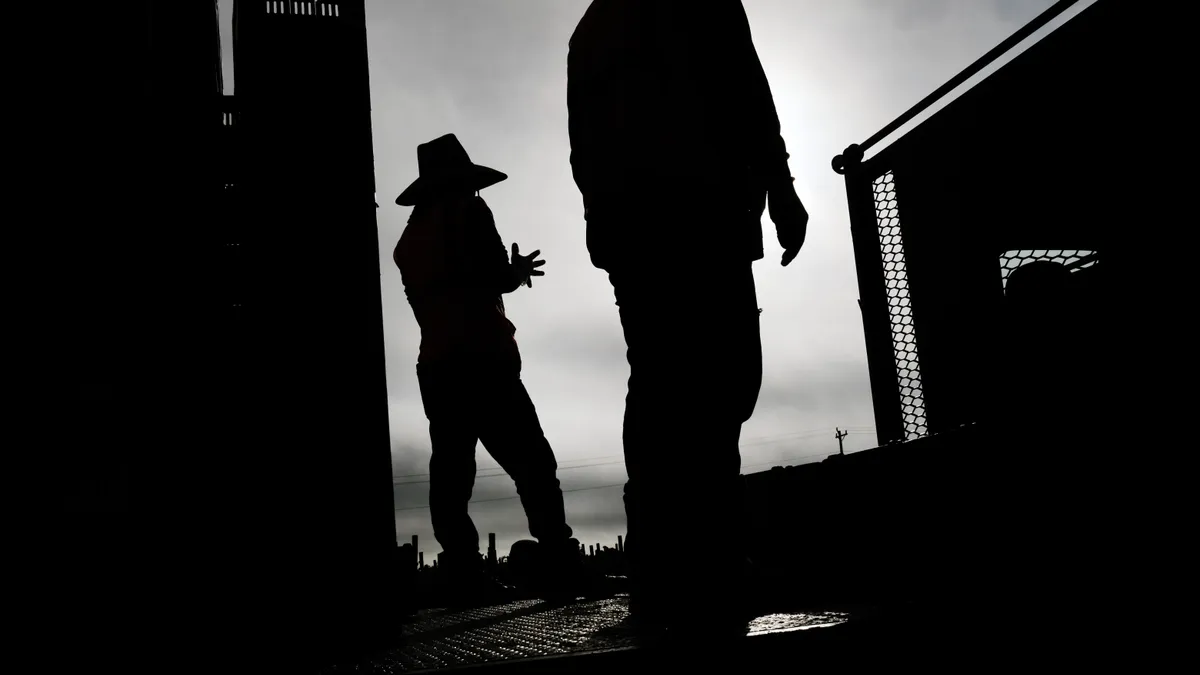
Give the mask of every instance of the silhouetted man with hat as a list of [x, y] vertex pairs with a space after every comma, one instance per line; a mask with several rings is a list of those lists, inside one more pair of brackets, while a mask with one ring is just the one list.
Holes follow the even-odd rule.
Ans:
[[[739, 434], [756, 405], [762, 372], [759, 314], [751, 263], [764, 257], [760, 218], [767, 204], [783, 250], [782, 265], [792, 262], [805, 240], [808, 215], [794, 189], [772, 94], [752, 41], [747, 17], [739, 0], [593, 0], [571, 38], [568, 60], [568, 104], [572, 170], [585, 210], [587, 246], [594, 266], [609, 272], [623, 326], [631, 371], [624, 423], [624, 447], [629, 480], [625, 492], [634, 615], [662, 625], [737, 623], [744, 614], [737, 582], [744, 557], [737, 549], [741, 495]], [[705, 542], [707, 577], [689, 577], [680, 560], [695, 541]]]
[[555, 457], [520, 377], [521, 359], [514, 337], [515, 327], [506, 317], [502, 296], [544, 274], [538, 251], [522, 257], [515, 242], [509, 260], [491, 212], [477, 191], [507, 179], [504, 173], [473, 163], [453, 133], [418, 146], [419, 178], [397, 198], [396, 204], [415, 207], [394, 252], [394, 261], [400, 269], [407, 297], [422, 331], [417, 373], [431, 438], [430, 507], [435, 538], [444, 549], [438, 566], [455, 601], [497, 600], [498, 584], [484, 573], [477, 531], [467, 511], [476, 472], [475, 451], [478, 440], [515, 482], [533, 536], [548, 565], [546, 580], [563, 582], [544, 589], [552, 593], [569, 593], [579, 548], [566, 521]]

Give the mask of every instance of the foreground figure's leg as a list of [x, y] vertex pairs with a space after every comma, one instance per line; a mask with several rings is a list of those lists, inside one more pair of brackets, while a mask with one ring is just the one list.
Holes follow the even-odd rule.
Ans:
[[666, 618], [702, 617], [737, 606], [719, 601], [735, 593], [740, 556], [736, 546], [715, 546], [703, 571], [685, 564], [684, 546], [737, 536], [742, 499], [738, 445], [741, 425], [752, 413], [761, 381], [761, 351], [758, 332], [758, 311], [749, 264], [720, 288], [706, 289], [702, 298], [683, 273], [636, 279], [612, 275], [627, 343], [631, 372], [625, 417], [624, 442], [629, 477], [625, 497], [629, 531], [627, 544], [636, 607]]

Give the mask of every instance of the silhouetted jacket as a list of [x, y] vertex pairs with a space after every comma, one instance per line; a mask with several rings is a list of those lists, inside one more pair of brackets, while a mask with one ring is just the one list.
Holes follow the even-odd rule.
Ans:
[[572, 171], [584, 202], [589, 252], [595, 265], [606, 269], [637, 249], [671, 253], [715, 251], [753, 261], [763, 257], [761, 218], [767, 187], [790, 180], [787, 153], [769, 86], [753, 44], [747, 17], [740, 0], [594, 0], [571, 37], [568, 60], [568, 105]]
[[459, 202], [417, 205], [392, 255], [401, 273], [406, 295], [421, 329], [419, 363], [481, 359], [488, 360], [519, 360], [514, 325], [506, 318], [502, 295], [516, 289], [522, 280], [517, 278], [495, 224], [491, 211], [482, 198], [476, 196]]

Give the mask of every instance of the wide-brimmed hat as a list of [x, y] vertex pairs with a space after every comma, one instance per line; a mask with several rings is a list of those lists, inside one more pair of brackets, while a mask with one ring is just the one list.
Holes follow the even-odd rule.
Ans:
[[476, 192], [506, 179], [507, 175], [499, 171], [473, 163], [465, 150], [454, 134], [447, 134], [438, 138], [417, 146], [419, 177], [397, 197], [396, 204], [404, 206], [413, 206], [434, 191], [449, 188], [465, 188]]

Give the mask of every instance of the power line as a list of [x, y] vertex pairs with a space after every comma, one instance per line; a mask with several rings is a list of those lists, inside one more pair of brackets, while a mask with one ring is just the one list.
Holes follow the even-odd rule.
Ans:
[[764, 466], [782, 466], [786, 462], [790, 462], [796, 460], [817, 457], [826, 457], [835, 454], [830, 452], [824, 452], [820, 453], [814, 453], [787, 458], [783, 458], [766, 462], [755, 463], [741, 466], [742, 470], [749, 468]]
[[[828, 456], [834, 453], [810, 453], [810, 454], [791, 456], [791, 458], [782, 458], [743, 466], [742, 470], [758, 466], [779, 465], [783, 462], [813, 458], [817, 456]], [[611, 483], [606, 485], [593, 485], [586, 488], [571, 488], [562, 491], [564, 495], [570, 492], [581, 492], [589, 490], [604, 490], [610, 488], [623, 488], [624, 483]], [[473, 500], [466, 503], [472, 503], [503, 502], [514, 500], [520, 500], [521, 495], [513, 495], [509, 497], [493, 497], [486, 500]], [[421, 506], [396, 508], [395, 510], [416, 510], [430, 508], [427, 503]]]
[[[773, 460], [745, 465], [742, 468], [754, 467], [772, 465], [782, 462], [790, 461], [812, 457], [823, 457], [834, 453], [813, 453], [811, 454], [801, 455], [788, 458]], [[568, 467], [559, 467], [558, 472], [574, 469], [590, 468], [600, 466], [608, 466], [624, 464], [624, 460], [618, 461], [592, 464]], [[394, 486], [422, 484], [428, 484], [431, 480], [422, 480], [394, 483]], [[476, 479], [499, 477], [508, 477], [508, 473], [500, 473], [481, 476], [477, 476]]]
[[[780, 459], [743, 466], [742, 469], [758, 466], [777, 465], [781, 462], [812, 458], [816, 456], [827, 456], [834, 453], [815, 453], [813, 454], [794, 456], [794, 458]], [[624, 488], [625, 483], [611, 483], [606, 485], [593, 485], [586, 488], [573, 488], [563, 491], [564, 495], [570, 492], [582, 492], [590, 490], [605, 490], [609, 488]], [[493, 497], [486, 500], [471, 500], [466, 503], [475, 504], [494, 502], [507, 502], [513, 500], [520, 500], [521, 495], [513, 495], [509, 497]], [[430, 508], [430, 504], [421, 504], [421, 506], [396, 508], [395, 510], [417, 510]]]
[[[612, 488], [615, 487], [623, 487], [626, 483], [619, 483], [617, 484], [611, 484], [561, 490], [564, 494], [568, 493]], [[474, 500], [469, 501], [470, 504], [481, 503], [505, 501], [519, 499], [519, 494], [514, 496]], [[404, 507], [393, 509], [396, 511], [402, 511], [428, 509], [430, 505], [422, 505], [420, 506]]]
[[[779, 465], [783, 462], [788, 462], [800, 459], [829, 456], [834, 453], [812, 453], [803, 455], [742, 466], [742, 470], [758, 466]], [[623, 487], [625, 483], [620, 483], [567, 489], [561, 490], [564, 494], [568, 493]], [[469, 504], [507, 501], [519, 499], [519, 495], [476, 500], [470, 500]], [[395, 508], [394, 511], [403, 511], [429, 509], [429, 504], [417, 506]]]
[[[768, 436], [753, 438], [739, 444], [739, 448], [753, 447], [781, 442], [787, 440], [796, 440], [816, 436], [827, 432], [823, 430], [815, 429], [799, 431], [773, 436]], [[431, 473], [424, 473], [393, 476], [393, 485], [423, 484], [428, 483]], [[508, 475], [501, 466], [477, 468], [477, 478], [488, 478]], [[559, 471], [581, 468], [586, 468], [622, 464], [624, 459], [614, 461], [572, 466], [559, 466]], [[576, 462], [586, 462], [624, 457], [622, 455], [608, 455], [567, 461]], [[417, 480], [394, 482], [398, 479], [422, 478], [426, 480]], [[497, 471], [500, 473], [479, 475], [483, 471]]]
[[[561, 472], [571, 470], [604, 466], [619, 465], [624, 463], [624, 460], [613, 461], [562, 467], [558, 467], [556, 471]], [[421, 484], [426, 484], [430, 482], [429, 478], [422, 480], [418, 480], [398, 482], [393, 483], [394, 486]], [[498, 473], [482, 475], [477, 475], [476, 479], [492, 478], [497, 477], [508, 477], [507, 473], [502, 471]]]
[[[617, 455], [611, 454], [609, 455], [572, 460], [564, 460], [572, 462], [583, 462], [592, 461], [622, 457], [622, 455]], [[412, 474], [393, 476], [394, 479], [429, 477], [431, 473], [420, 473], [418, 474]], [[492, 467], [478, 467], [476, 472], [481, 471], [496, 470], [503, 471], [503, 467], [498, 466]]]
[[813, 431], [799, 432], [773, 437], [768, 437], [761, 439], [739, 443], [739, 447], [743, 448], [748, 447], [755, 447], [761, 445], [767, 445], [776, 443], [787, 440], [799, 440], [814, 437], [825, 433], [825, 430], [815, 430]]

